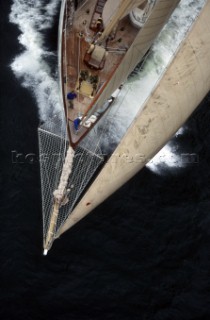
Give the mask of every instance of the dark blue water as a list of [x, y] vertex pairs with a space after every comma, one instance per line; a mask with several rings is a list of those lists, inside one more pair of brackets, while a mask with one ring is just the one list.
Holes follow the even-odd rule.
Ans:
[[[53, 248], [47, 257], [42, 257], [42, 223], [39, 163], [12, 163], [12, 151], [38, 154], [37, 127], [39, 123], [37, 104], [31, 92], [20, 85], [20, 81], [16, 79], [9, 66], [15, 55], [22, 51], [17, 39], [19, 32], [16, 26], [8, 23], [11, 1], [1, 0], [1, 48], [0, 63], [1, 71], [0, 146], [0, 186], [1, 190], [0, 219], [0, 248], [1, 252], [0, 309], [1, 319], [55, 319], [104, 320], [110, 319], [125, 320], [210, 320], [210, 162], [210, 94], [206, 97], [197, 110], [188, 121], [184, 134], [176, 137], [179, 153], [194, 153], [197, 160], [181, 169], [162, 169], [162, 175], [156, 175], [146, 167], [127, 184], [86, 218], [55, 242]], [[56, 43], [56, 25], [47, 34], [50, 49], [54, 50]]]

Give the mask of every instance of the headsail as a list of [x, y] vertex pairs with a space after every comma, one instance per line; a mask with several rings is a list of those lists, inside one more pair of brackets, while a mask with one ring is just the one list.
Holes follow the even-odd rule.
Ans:
[[[152, 158], [187, 119], [209, 91], [210, 87], [210, 67], [209, 63], [210, 57], [210, 1], [207, 2], [196, 22], [186, 37], [173, 60], [170, 64], [154, 91], [152, 91], [150, 96], [141, 112], [134, 120], [131, 126], [113, 154], [94, 182], [64, 224], [60, 230], [60, 235], [66, 231], [91, 211], [139, 171], [144, 165], [147, 160]], [[162, 0], [162, 4], [166, 3], [170, 4], [171, 0], [166, 1]], [[130, 161], [125, 161], [124, 155]], [[86, 206], [87, 202], [91, 205]]]

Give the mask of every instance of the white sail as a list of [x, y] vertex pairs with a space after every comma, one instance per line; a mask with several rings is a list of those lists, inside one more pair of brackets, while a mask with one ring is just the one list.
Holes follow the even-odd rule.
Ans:
[[[135, 119], [132, 125], [118, 146], [115, 152], [100, 173], [94, 182], [71, 214], [68, 219], [59, 232], [60, 235], [67, 230], [85, 216], [126, 182], [140, 170], [145, 165], [146, 159], [151, 159], [183, 124], [209, 91], [210, 87], [210, 21], [209, 17], [210, 11], [210, 1], [207, 1], [206, 5], [197, 20], [168, 69], [145, 105], [143, 110]], [[127, 162], [123, 159], [123, 154], [128, 156], [129, 160], [136, 156], [136, 160]], [[148, 129], [145, 132], [144, 128]], [[145, 157], [141, 158], [142, 154]]]

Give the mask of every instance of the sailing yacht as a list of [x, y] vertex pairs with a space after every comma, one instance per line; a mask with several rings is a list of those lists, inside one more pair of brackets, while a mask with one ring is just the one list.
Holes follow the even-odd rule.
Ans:
[[[210, 68], [203, 68], [204, 63], [208, 64], [210, 48], [210, 23], [207, 16], [210, 11], [210, 0], [205, 6], [192, 29], [186, 36], [181, 46], [167, 70], [155, 89], [143, 106], [113, 153], [106, 159], [101, 152], [99, 143], [101, 136], [96, 129], [110, 111], [113, 102], [117, 97], [123, 84], [136, 65], [144, 60], [147, 53], [165, 24], [178, 4], [180, 0], [105, 0], [91, 0], [83, 1], [76, 7], [74, 0], [62, 0], [61, 4], [59, 30], [59, 60], [60, 94], [64, 112], [64, 119], [52, 119], [39, 129], [39, 144], [42, 157], [40, 163], [41, 171], [43, 218], [44, 250], [45, 256], [51, 247], [54, 240], [85, 216], [139, 171], [151, 157], [155, 155], [168, 140], [186, 120], [208, 91], [210, 87]], [[195, 94], [194, 85], [200, 86], [189, 105], [183, 111], [183, 104], [187, 102], [186, 95]], [[133, 159], [140, 152], [144, 155], [144, 159]], [[106, 122], [102, 133], [106, 136]], [[198, 34], [203, 46], [198, 45]], [[131, 161], [124, 161], [128, 155]]]

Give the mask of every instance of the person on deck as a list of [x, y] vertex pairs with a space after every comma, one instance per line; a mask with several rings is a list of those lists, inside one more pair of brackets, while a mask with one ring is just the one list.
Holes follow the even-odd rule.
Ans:
[[69, 102], [69, 106], [72, 110], [74, 108], [74, 104], [73, 101], [77, 96], [77, 94], [73, 91], [72, 91], [67, 94], [67, 98]]
[[80, 127], [81, 119], [79, 116], [78, 118], [77, 118], [73, 121], [74, 125], [75, 132], [77, 133]]

